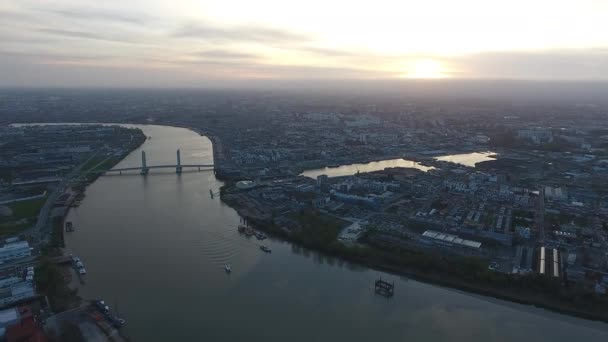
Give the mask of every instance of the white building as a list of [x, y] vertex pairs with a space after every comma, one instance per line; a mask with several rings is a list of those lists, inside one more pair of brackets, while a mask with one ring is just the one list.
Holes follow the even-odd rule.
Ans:
[[31, 249], [27, 241], [18, 241], [20, 242], [9, 243], [0, 248], [0, 262], [3, 262], [25, 257], [31, 256]]
[[0, 289], [0, 306], [4, 306], [29, 298], [36, 296], [32, 283], [22, 283], [17, 285], [7, 288]]

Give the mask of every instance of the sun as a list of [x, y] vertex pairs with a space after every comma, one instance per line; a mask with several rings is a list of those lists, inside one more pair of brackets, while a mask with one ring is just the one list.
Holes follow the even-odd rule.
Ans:
[[403, 76], [407, 78], [426, 79], [432, 79], [450, 77], [446, 73], [445, 68], [441, 63], [435, 60], [425, 59], [423, 60], [417, 60], [407, 66], [407, 72]]

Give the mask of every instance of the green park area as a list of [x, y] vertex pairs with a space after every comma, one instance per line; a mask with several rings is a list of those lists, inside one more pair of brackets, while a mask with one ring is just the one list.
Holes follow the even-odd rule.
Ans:
[[345, 227], [349, 225], [349, 222], [338, 218], [311, 211], [306, 211], [299, 213], [295, 213], [290, 217], [301, 225], [301, 229], [296, 234], [295, 239], [309, 246], [313, 246], [318, 248], [323, 247], [336, 242], [339, 232]]
[[29, 227], [35, 223], [38, 215], [48, 196], [42, 198], [34, 199], [7, 204], [2, 206], [3, 215], [0, 218], [0, 237], [2, 237], [18, 233], [22, 230]]

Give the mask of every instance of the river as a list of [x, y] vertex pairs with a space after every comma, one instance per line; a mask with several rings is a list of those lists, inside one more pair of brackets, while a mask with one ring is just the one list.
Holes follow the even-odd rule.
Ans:
[[[236, 230], [239, 218], [234, 210], [209, 195], [209, 189], [216, 191], [221, 185], [211, 172], [186, 171], [180, 176], [169, 170], [152, 170], [146, 178], [138, 174], [103, 176], [89, 186], [81, 206], [70, 211], [68, 220], [74, 221], [76, 231], [66, 235], [67, 249], [82, 259], [87, 269], [86, 282], [78, 291], [84, 299], [103, 299], [128, 320], [124, 332], [135, 341], [403, 341], [539, 341], [608, 340], [608, 325], [558, 314], [539, 309], [427, 284], [357, 266], [297, 247], [285, 241], [270, 239], [264, 242], [272, 248], [272, 255], [260, 252], [258, 240], [242, 237]], [[141, 149], [145, 149], [149, 165], [174, 162], [176, 149], [181, 148], [182, 163], [207, 163], [213, 160], [211, 141], [187, 129], [156, 126], [140, 126], [151, 139], [124, 159], [118, 166], [140, 165]], [[389, 300], [374, 294], [372, 283], [378, 277], [395, 282], [396, 294]], [[231, 263], [233, 272], [227, 275], [222, 268], [225, 263]]]
[[315, 178], [320, 175], [326, 175], [329, 177], [334, 177], [354, 175], [359, 172], [363, 173], [383, 170], [387, 168], [403, 167], [406, 168], [415, 168], [422, 171], [427, 171], [433, 169], [433, 167], [423, 165], [415, 161], [404, 159], [387, 159], [389, 160], [384, 160], [365, 163], [359, 163], [337, 166], [339, 167], [329, 167], [307, 170], [301, 174], [311, 178]]
[[471, 167], [475, 167], [477, 162], [478, 163], [486, 161], [495, 160], [495, 153], [488, 151], [486, 152], [476, 152], [461, 154], [457, 154], [441, 156], [435, 158], [436, 160], [441, 161], [445, 161], [463, 165]]
[[[390, 159], [364, 163], [358, 163], [345, 165], [341, 165], [337, 167], [327, 167], [307, 170], [300, 174], [315, 179], [320, 175], [326, 175], [330, 177], [348, 176], [353, 175], [359, 172], [363, 173], [383, 170], [387, 168], [403, 167], [406, 168], [414, 168], [426, 172], [435, 168], [431, 166], [426, 166], [415, 161], [400, 158], [396, 159]], [[445, 161], [475, 168], [475, 164], [484, 161], [495, 160], [495, 153], [491, 152], [473, 152], [471, 153], [446, 155], [433, 158], [438, 161]]]

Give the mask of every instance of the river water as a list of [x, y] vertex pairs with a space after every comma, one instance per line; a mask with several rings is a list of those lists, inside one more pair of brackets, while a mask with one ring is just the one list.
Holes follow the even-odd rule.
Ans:
[[478, 163], [485, 161], [495, 160], [496, 153], [491, 152], [476, 152], [463, 154], [459, 154], [440, 156], [435, 158], [436, 160], [441, 161], [445, 161], [464, 165], [466, 166], [475, 167], [477, 162]]
[[[274, 252], [267, 254], [260, 251], [258, 241], [240, 236], [236, 229], [239, 219], [235, 211], [209, 195], [209, 189], [216, 191], [221, 185], [210, 172], [185, 171], [180, 177], [170, 170], [153, 170], [146, 178], [138, 174], [102, 176], [88, 188], [81, 206], [71, 211], [68, 219], [74, 222], [76, 231], [66, 236], [68, 250], [81, 257], [87, 269], [86, 284], [78, 290], [84, 299], [103, 299], [128, 320], [125, 331], [134, 341], [442, 341], [574, 341], [605, 341], [608, 337], [608, 325], [574, 318], [537, 309], [418, 282], [357, 266], [302, 249], [280, 240], [265, 240]], [[208, 139], [186, 129], [155, 126], [140, 126], [151, 139], [119, 163], [123, 167], [139, 165], [141, 149], [145, 149], [149, 165], [175, 162], [175, 149], [180, 148], [183, 163], [212, 163], [212, 147]], [[395, 282], [396, 295], [388, 300], [373, 293], [372, 283], [378, 277]], [[226, 275], [222, 266], [231, 263], [233, 272]]]
[[433, 169], [433, 167], [426, 166], [414, 161], [405, 159], [391, 159], [387, 160], [384, 160], [372, 162], [343, 165], [336, 167], [329, 167], [307, 170], [301, 174], [311, 178], [315, 178], [320, 175], [326, 175], [329, 177], [335, 177], [353, 175], [359, 172], [363, 173], [383, 170], [387, 168], [401, 167], [408, 168], [415, 168], [422, 171], [427, 171]]
[[[320, 175], [326, 175], [329, 177], [335, 177], [353, 175], [359, 172], [363, 173], [383, 170], [387, 168], [403, 167], [406, 168], [414, 168], [425, 172], [435, 168], [431, 166], [426, 166], [415, 161], [400, 158], [398, 159], [392, 159], [376, 161], [372, 162], [343, 165], [336, 167], [328, 167], [306, 170], [301, 174], [311, 178], [315, 178]], [[471, 152], [473, 153], [457, 154], [440, 156], [433, 158], [439, 161], [445, 161], [472, 167], [477, 163], [490, 160], [494, 160], [495, 153], [491, 152]]]

